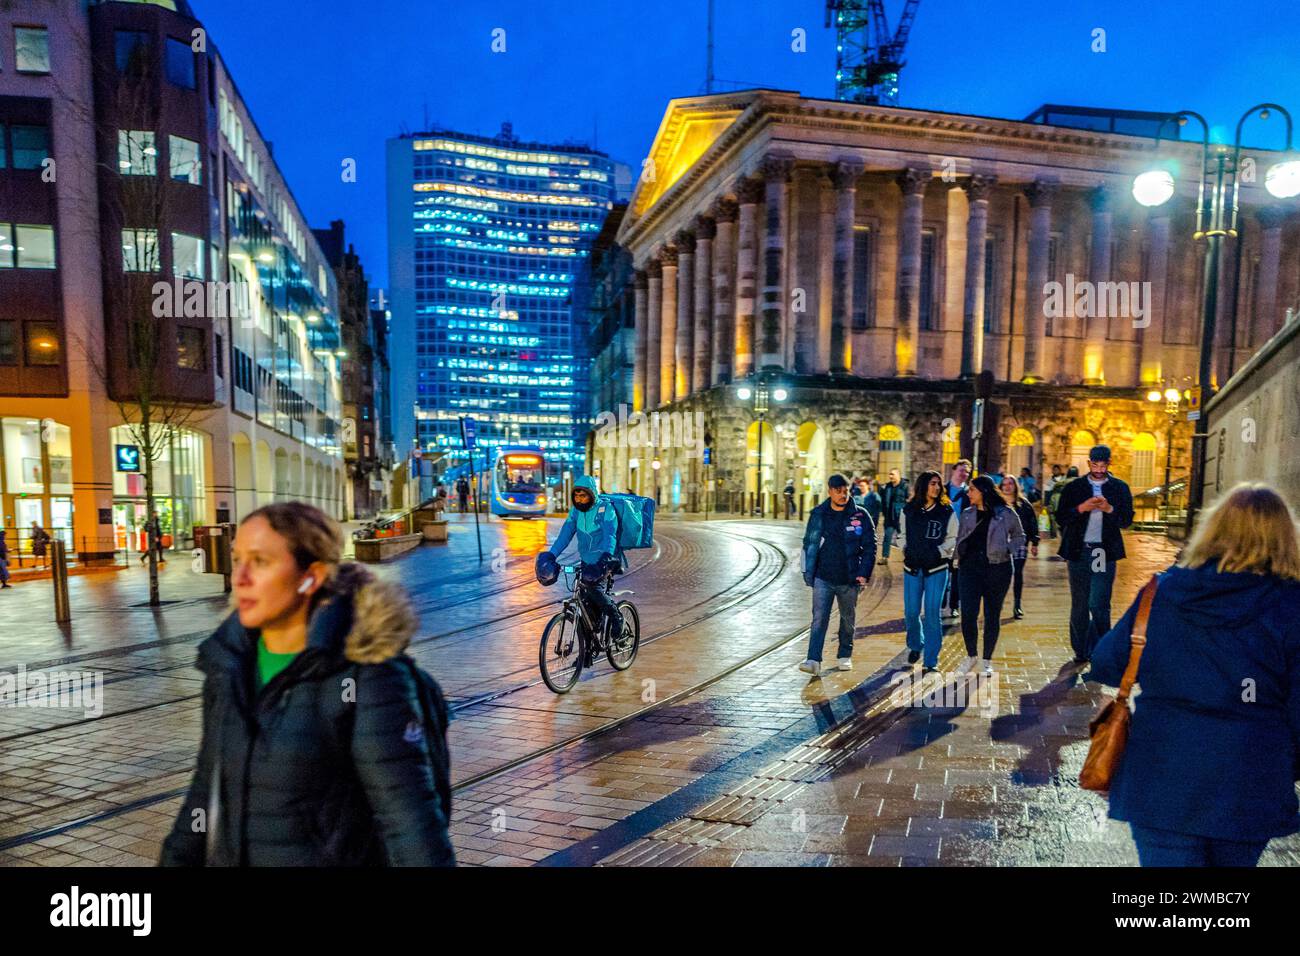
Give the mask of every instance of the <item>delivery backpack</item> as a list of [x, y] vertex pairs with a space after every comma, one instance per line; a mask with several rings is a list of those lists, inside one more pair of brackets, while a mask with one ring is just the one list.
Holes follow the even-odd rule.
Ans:
[[618, 523], [617, 541], [619, 550], [628, 550], [649, 548], [653, 546], [653, 529], [656, 504], [653, 499], [637, 495], [624, 493], [611, 493], [605, 495], [614, 508]]

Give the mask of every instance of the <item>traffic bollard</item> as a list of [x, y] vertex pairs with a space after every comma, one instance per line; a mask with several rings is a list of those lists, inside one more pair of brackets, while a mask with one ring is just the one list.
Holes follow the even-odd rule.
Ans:
[[50, 547], [52, 578], [54, 589], [54, 599], [56, 622], [61, 623], [69, 623], [71, 618], [68, 588], [68, 573], [65, 542], [59, 536], [50, 541]]

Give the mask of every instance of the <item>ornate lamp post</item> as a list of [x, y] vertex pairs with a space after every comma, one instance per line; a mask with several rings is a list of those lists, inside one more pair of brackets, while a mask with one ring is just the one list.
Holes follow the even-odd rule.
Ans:
[[[1211, 393], [1211, 377], [1218, 298], [1218, 274], [1220, 247], [1225, 236], [1236, 237], [1239, 206], [1241, 135], [1245, 121], [1257, 113], [1266, 120], [1274, 109], [1286, 119], [1285, 152], [1290, 153], [1292, 145], [1292, 119], [1289, 112], [1277, 104], [1261, 103], [1247, 110], [1237, 123], [1234, 144], [1230, 156], [1227, 145], [1210, 146], [1208, 121], [1194, 111], [1180, 111], [1167, 117], [1157, 132], [1156, 150], [1165, 127], [1172, 121], [1184, 126], [1188, 118], [1196, 119], [1203, 128], [1201, 174], [1193, 240], [1206, 239], [1201, 337], [1196, 386], [1199, 393], [1198, 419]], [[1142, 205], [1152, 207], [1166, 203], [1175, 193], [1175, 181], [1170, 162], [1164, 162], [1134, 177], [1132, 195]], [[1185, 530], [1190, 534], [1197, 511], [1202, 507], [1207, 434], [1199, 423], [1193, 434], [1193, 450]], [[1300, 161], [1288, 158], [1270, 167], [1264, 179], [1269, 193], [1278, 198], [1290, 198], [1300, 194]], [[1231, 190], [1231, 209], [1227, 203], [1229, 186]]]

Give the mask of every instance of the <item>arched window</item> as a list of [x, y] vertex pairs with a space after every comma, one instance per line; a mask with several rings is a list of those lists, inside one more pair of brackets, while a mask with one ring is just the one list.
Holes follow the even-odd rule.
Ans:
[[1035, 441], [1033, 433], [1026, 428], [1020, 427], [1013, 430], [1009, 438], [1007, 462], [1005, 473], [1018, 478], [1023, 468], [1029, 468], [1032, 474], [1034, 467], [1033, 452]]
[[879, 450], [877, 465], [877, 479], [882, 482], [887, 480], [889, 471], [896, 468], [906, 478], [905, 467], [904, 434], [901, 428], [895, 425], [889, 424], [881, 426], [878, 434]]
[[1135, 436], [1132, 446], [1132, 464], [1129, 477], [1129, 483], [1134, 494], [1140, 494], [1156, 485], [1155, 466], [1155, 457], [1157, 444], [1155, 436], [1150, 433], [1144, 432]]
[[960, 441], [961, 425], [953, 423], [942, 434], [942, 462], [946, 469], [957, 462], [960, 457]]
[[1076, 467], [1080, 475], [1085, 474], [1088, 470], [1089, 451], [1097, 443], [1094, 434], [1087, 430], [1079, 430], [1074, 433], [1070, 451], [1070, 465]]

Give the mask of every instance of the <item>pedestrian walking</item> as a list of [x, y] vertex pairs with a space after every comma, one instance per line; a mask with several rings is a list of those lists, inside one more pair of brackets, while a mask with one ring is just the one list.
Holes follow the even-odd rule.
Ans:
[[141, 553], [140, 561], [143, 565], [151, 552], [155, 554], [158, 563], [166, 563], [162, 542], [162, 532], [160, 519], [157, 511], [153, 511], [150, 517], [145, 523], [144, 528], [146, 536], [146, 550]]
[[456, 481], [456, 490], [460, 513], [464, 513], [468, 510], [469, 486], [469, 482], [462, 476]]
[[8, 569], [9, 552], [7, 542], [5, 536], [7, 530], [0, 526], [0, 589], [8, 588], [12, 587], [9, 583], [10, 575]]
[[1047, 535], [1054, 537], [1057, 533], [1054, 512], [1066, 482], [1059, 464], [1051, 465], [1051, 477], [1044, 483], [1043, 494], [1044, 510], [1048, 523]]
[[37, 521], [33, 521], [30, 530], [30, 542], [31, 554], [42, 570], [45, 566], [46, 550], [51, 538], [48, 532]]
[[882, 486], [880, 494], [883, 531], [881, 558], [882, 562], [888, 561], [892, 540], [899, 533], [901, 514], [908, 497], [908, 484], [901, 476], [899, 469], [891, 469], [888, 474], [888, 481]]
[[[954, 463], [950, 471], [947, 492], [950, 503], [959, 519], [963, 510], [969, 506], [968, 483], [972, 468], [970, 460], [963, 458]], [[960, 604], [959, 571], [955, 561], [950, 561], [950, 570], [947, 595], [945, 599], [945, 604], [948, 610], [948, 618], [958, 618]]]
[[957, 516], [948, 499], [943, 479], [938, 472], [926, 471], [917, 477], [912, 493], [902, 512], [899, 545], [903, 553], [904, 610], [909, 664], [914, 664], [924, 656], [922, 676], [936, 671], [943, 638], [941, 607], [949, 575], [949, 563], [955, 549], [957, 530]]
[[1297, 756], [1300, 750], [1300, 554], [1295, 515], [1277, 491], [1262, 483], [1238, 484], [1206, 512], [1176, 566], [1159, 575], [1145, 630], [1145, 646], [1131, 646], [1139, 605], [1137, 600], [1096, 646], [1087, 679], [1118, 687], [1134, 652], [1141, 692], [1135, 699], [1126, 748], [1110, 783], [1109, 817], [1129, 823], [1142, 866], [1255, 866], [1269, 839], [1297, 831]]
[[[1037, 483], [1031, 472], [1030, 468], [1024, 466], [1017, 481], [1021, 494], [1030, 503], [1036, 503], [1041, 497], [1037, 487]], [[1001, 487], [1001, 481], [998, 486]]]
[[791, 517], [796, 511], [794, 499], [795, 495], [795, 490], [793, 480], [788, 480], [783, 491], [783, 495], [785, 502], [787, 519]]
[[837, 604], [839, 613], [837, 668], [842, 671], [851, 670], [857, 596], [871, 578], [875, 560], [875, 533], [869, 515], [851, 500], [847, 478], [840, 474], [832, 474], [827, 483], [828, 497], [809, 513], [803, 543], [803, 575], [805, 584], [812, 588], [812, 619], [808, 655], [798, 669], [816, 676], [820, 675], [823, 649], [832, 603]]
[[436, 685], [404, 654], [418, 620], [400, 586], [377, 580], [362, 565], [340, 562], [342, 543], [338, 525], [320, 510], [300, 502], [279, 502], [254, 511], [240, 523], [233, 546], [235, 612], [199, 647], [197, 666], [204, 674], [202, 737], [195, 773], [161, 856], [162, 865], [259, 866], [453, 865], [449, 835], [450, 783], [445, 743], [446, 703]]
[[1040, 539], [1037, 516], [1032, 504], [1021, 493], [1021, 486], [1009, 475], [1002, 480], [1001, 491], [1002, 497], [1006, 504], [1013, 509], [1020, 521], [1026, 541], [1013, 556], [1013, 617], [1018, 620], [1023, 618], [1022, 601], [1025, 563], [1029, 554], [1037, 558]]
[[1125, 482], [1109, 474], [1110, 448], [1098, 444], [1089, 451], [1089, 473], [1067, 484], [1058, 502], [1056, 519], [1062, 533], [1059, 554], [1067, 561], [1071, 597], [1070, 638], [1076, 664], [1087, 663], [1096, 643], [1110, 628], [1110, 604], [1117, 562], [1127, 557], [1121, 531], [1131, 525], [1134, 515], [1131, 492]]
[[979, 618], [982, 604], [984, 620], [983, 672], [986, 677], [993, 674], [992, 658], [1000, 632], [1000, 612], [1012, 578], [1012, 556], [1025, 542], [1019, 517], [1003, 501], [991, 479], [981, 475], [972, 480], [967, 488], [970, 504], [959, 517], [956, 551], [959, 568], [961, 626], [968, 657], [958, 668], [958, 674], [967, 674], [976, 667], [979, 648]]
[[873, 528], [879, 530], [882, 505], [880, 496], [876, 489], [876, 481], [867, 477], [857, 479], [856, 486], [859, 493], [854, 497], [855, 503], [867, 511], [872, 520]]

